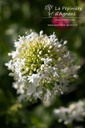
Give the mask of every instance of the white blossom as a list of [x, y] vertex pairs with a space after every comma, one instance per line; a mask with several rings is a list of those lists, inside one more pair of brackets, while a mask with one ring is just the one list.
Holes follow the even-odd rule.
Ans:
[[84, 101], [78, 101], [78, 102], [70, 104], [69, 107], [65, 108], [66, 107], [61, 107], [57, 109], [54, 109], [54, 113], [56, 117], [57, 117], [59, 122], [65, 121], [64, 122], [64, 124], [70, 124], [74, 122], [72, 121], [83, 121], [85, 117], [85, 105]]
[[13, 51], [7, 55], [11, 56], [11, 59], [6, 65], [11, 72], [10, 75], [14, 77], [15, 81], [15, 82], [13, 85], [13, 87], [17, 89], [17, 93], [21, 94], [22, 100], [23, 98], [23, 97], [29, 100], [35, 100], [39, 98], [43, 100], [44, 100], [49, 97], [50, 98], [55, 95], [61, 93], [61, 94], [67, 90], [67, 86], [69, 85], [69, 82], [72, 78], [73, 80], [75, 75], [76, 76], [77, 69], [80, 68], [76, 65], [75, 64], [75, 55], [69, 51], [68, 50], [66, 46], [66, 41], [65, 41], [62, 43], [59, 42], [58, 39], [55, 34], [49, 36], [45, 35], [44, 36], [42, 30], [39, 35], [35, 32], [32, 32], [29, 34], [25, 36], [19, 38], [18, 41], [14, 42], [15, 51]]

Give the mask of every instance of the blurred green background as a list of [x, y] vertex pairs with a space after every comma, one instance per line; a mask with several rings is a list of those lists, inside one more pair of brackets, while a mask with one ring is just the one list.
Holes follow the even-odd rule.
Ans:
[[[13, 0], [0, 0], [0, 128], [73, 128], [77, 126], [77, 124], [80, 125], [85, 126], [84, 121], [82, 122], [76, 122], [70, 125], [65, 126], [63, 123], [58, 123], [57, 119], [54, 117], [53, 113], [53, 109], [61, 106], [65, 106], [69, 104], [70, 102], [85, 98], [85, 2], [82, 0], [68, 0], [70, 1], [62, 0]], [[52, 103], [46, 102], [42, 103], [39, 99], [36, 103], [24, 102], [19, 103], [17, 100], [17, 96], [16, 91], [13, 87], [12, 89], [13, 78], [9, 76], [9, 72], [5, 66], [4, 64], [9, 60], [8, 53], [14, 49], [13, 44], [14, 46], [13, 41], [18, 39], [19, 35], [25, 35], [25, 32], [30, 31], [28, 30], [32, 29], [37, 32], [43, 30], [45, 34], [49, 35], [55, 32], [59, 40], [68, 40], [68, 44], [67, 44], [69, 49], [77, 54], [79, 62], [82, 64], [81, 68], [79, 71], [79, 78], [77, 82], [75, 82], [74, 87], [70, 88], [72, 90], [70, 92], [60, 96], [56, 96], [56, 97]], [[50, 26], [47, 25], [52, 23], [51, 22], [52, 18], [52, 15], [51, 18], [45, 18], [48, 14], [47, 10], [44, 7], [49, 4], [50, 4], [54, 6], [58, 6], [62, 7], [63, 6], [82, 7], [82, 11], [78, 11], [75, 16], [81, 18], [77, 18], [75, 22], [79, 25], [75, 27], [68, 27], [64, 30], [62, 30], [56, 27]]]

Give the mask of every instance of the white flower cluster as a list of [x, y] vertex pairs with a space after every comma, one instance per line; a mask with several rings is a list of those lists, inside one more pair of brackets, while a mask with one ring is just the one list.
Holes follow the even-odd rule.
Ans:
[[65, 125], [70, 124], [74, 121], [83, 121], [85, 117], [85, 105], [84, 101], [78, 101], [78, 102], [70, 104], [68, 108], [62, 107], [58, 108], [60, 109], [55, 109], [54, 112], [55, 116], [57, 117], [59, 122], [65, 121], [64, 122], [64, 124], [67, 124]]
[[66, 41], [62, 44], [59, 42], [55, 34], [49, 36], [45, 35], [44, 36], [42, 30], [38, 35], [36, 32], [32, 32], [26, 36], [20, 37], [18, 41], [14, 43], [15, 48], [16, 50], [8, 54], [12, 59], [6, 64], [7, 68], [13, 72], [9, 74], [14, 77], [15, 81], [15, 83], [13, 83], [13, 87], [16, 89], [17, 89], [17, 93], [21, 94], [21, 98], [23, 99], [25, 98], [29, 100], [35, 100], [39, 98], [43, 100], [44, 100], [49, 97], [49, 98], [59, 93], [63, 93], [66, 89], [69, 84], [69, 81], [73, 79], [75, 77], [76, 73], [76, 72], [79, 67], [75, 65], [75, 58], [74, 54], [69, 51], [65, 45], [66, 45]]

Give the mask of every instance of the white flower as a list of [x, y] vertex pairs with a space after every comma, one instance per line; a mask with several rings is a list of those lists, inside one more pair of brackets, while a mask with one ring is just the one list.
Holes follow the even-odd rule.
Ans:
[[62, 45], [58, 40], [58, 39], [55, 34], [49, 36], [45, 35], [44, 36], [42, 31], [38, 34], [34, 32], [32, 32], [26, 36], [20, 37], [18, 41], [14, 43], [15, 49], [15, 51], [13, 51], [7, 55], [11, 56], [11, 60], [6, 64], [7, 68], [13, 72], [9, 74], [14, 77], [15, 81], [15, 82], [13, 85], [14, 88], [16, 88], [18, 93], [22, 95], [20, 96], [23, 97], [29, 100], [35, 100], [39, 98], [43, 100], [49, 97], [50, 98], [55, 95], [61, 93], [65, 92], [69, 83], [70, 80], [73, 79], [76, 74], [76, 72], [79, 67], [75, 65], [75, 58], [74, 54], [69, 51], [65, 45], [66, 45], [66, 40]]
[[56, 116], [57, 117], [59, 122], [65, 121], [64, 122], [64, 124], [69, 124], [73, 122], [74, 121], [83, 121], [85, 117], [85, 105], [84, 101], [78, 101], [78, 102], [70, 104], [68, 108], [62, 107], [61, 107], [58, 109], [54, 109], [54, 112]]

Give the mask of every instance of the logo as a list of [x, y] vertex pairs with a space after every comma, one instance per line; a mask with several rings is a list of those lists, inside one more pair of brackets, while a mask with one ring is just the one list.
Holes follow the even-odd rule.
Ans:
[[49, 19], [51, 17], [54, 12], [52, 12], [53, 6], [54, 5], [49, 4], [45, 6], [45, 10], [47, 11]]

